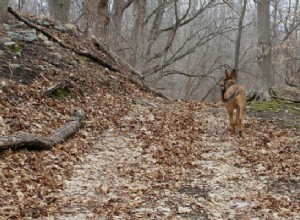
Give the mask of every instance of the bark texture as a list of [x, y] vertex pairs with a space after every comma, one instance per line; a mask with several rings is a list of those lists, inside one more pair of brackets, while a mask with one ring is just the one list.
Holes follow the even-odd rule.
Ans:
[[70, 6], [71, 5], [71, 1], [69, 0], [48, 0], [49, 10], [51, 15], [54, 19], [59, 21], [62, 23], [66, 23], [68, 22]]
[[113, 6], [113, 11], [111, 17], [111, 28], [109, 32], [110, 36], [111, 41], [112, 39], [112, 45], [115, 47], [113, 48], [119, 49], [121, 46], [121, 38], [122, 20], [124, 12], [133, 2], [133, 0], [128, 0], [127, 2], [124, 0], [117, 0], [119, 1], [114, 1]]
[[7, 20], [7, 11], [9, 0], [1, 0], [0, 3], [0, 23], [6, 22]]
[[243, 23], [245, 15], [247, 4], [247, 0], [244, 0], [243, 2], [241, 14], [239, 20], [238, 27], [238, 31], [236, 43], [235, 55], [234, 68], [237, 72], [237, 76], [236, 78], [238, 82], [239, 74], [239, 64], [240, 50], [242, 37]]
[[139, 63], [137, 62], [138, 60], [138, 58], [141, 54], [141, 48], [142, 36], [144, 24], [143, 18], [146, 13], [146, 0], [135, 0], [134, 3], [134, 15], [135, 19], [134, 26], [132, 30], [133, 48], [133, 53], [132, 60], [131, 62], [133, 67], [137, 69], [140, 69]]
[[86, 22], [86, 29], [85, 31], [88, 36], [92, 35], [96, 35], [97, 37], [101, 37], [102, 39], [106, 41], [108, 36], [109, 13], [108, 9], [108, 5], [109, 1], [107, 0], [91, 0], [87, 1], [83, 1], [83, 4], [84, 18]]
[[272, 47], [271, 31], [270, 16], [270, 0], [261, 0], [257, 2], [257, 8], [258, 30], [258, 38], [257, 55], [257, 59], [260, 70], [256, 84], [255, 88], [252, 92], [248, 97], [249, 100], [253, 99], [262, 100], [266, 100], [271, 98], [270, 94], [270, 90], [273, 85], [272, 61], [271, 57]]
[[98, 33], [97, 36], [98, 36], [102, 38], [106, 41], [108, 36], [108, 27], [109, 21], [108, 4], [108, 0], [99, 0], [98, 5], [98, 11], [97, 15], [98, 15], [97, 29]]

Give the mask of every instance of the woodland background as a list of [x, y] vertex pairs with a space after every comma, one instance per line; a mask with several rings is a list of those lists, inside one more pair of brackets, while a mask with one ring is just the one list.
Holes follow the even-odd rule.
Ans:
[[[0, 219], [198, 219], [300, 219], [300, 139], [299, 44], [298, 35], [300, 22], [298, 1], [245, 0], [241, 1], [147, 0], [82, 1], [0, 0]], [[249, 102], [244, 123], [243, 138], [230, 134], [228, 115], [224, 106], [220, 101], [218, 83], [225, 69], [238, 69], [238, 79], [247, 89], [249, 98], [268, 99], [271, 95], [270, 88], [288, 84], [293, 95], [287, 97], [284, 89], [276, 94], [288, 100], [277, 99]], [[38, 139], [46, 140], [46, 150], [41, 150]], [[174, 101], [162, 96], [161, 93], [174, 99], [184, 99]]]
[[146, 84], [174, 99], [193, 100], [201, 101], [206, 100], [219, 100], [218, 82], [223, 73], [225, 68], [234, 68], [238, 70], [239, 82], [243, 84], [252, 96], [261, 99], [270, 98], [269, 87], [285, 84], [300, 86], [299, 36], [300, 15], [299, 0], [275, 0], [269, 1], [241, 0], [180, 0], [155, 0], [151, 1], [143, 0], [49, 0], [5, 0], [0, 4], [9, 4], [18, 11], [24, 14], [33, 14], [43, 17], [53, 18], [62, 22], [75, 24], [79, 29], [82, 35], [94, 35], [104, 41], [109, 47], [143, 75]]

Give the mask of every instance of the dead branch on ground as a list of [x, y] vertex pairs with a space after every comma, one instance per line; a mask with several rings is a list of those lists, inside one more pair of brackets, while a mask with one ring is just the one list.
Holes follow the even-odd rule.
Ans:
[[32, 149], [46, 149], [44, 150], [50, 149], [55, 145], [63, 142], [76, 133], [77, 133], [81, 126], [81, 122], [85, 115], [84, 111], [79, 108], [71, 108], [71, 116], [67, 123], [62, 126], [54, 132], [48, 137], [45, 137], [38, 135], [25, 132], [22, 132], [11, 135], [5, 136], [0, 137], [0, 149], [17, 148], [24, 147]]

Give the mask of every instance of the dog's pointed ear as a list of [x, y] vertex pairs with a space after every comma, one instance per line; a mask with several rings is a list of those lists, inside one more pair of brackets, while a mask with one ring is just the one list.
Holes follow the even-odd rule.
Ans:
[[226, 68], [225, 71], [225, 78], [228, 79], [229, 77], [229, 75]]
[[230, 75], [230, 78], [232, 78], [236, 79], [236, 71], [237, 70], [233, 69]]

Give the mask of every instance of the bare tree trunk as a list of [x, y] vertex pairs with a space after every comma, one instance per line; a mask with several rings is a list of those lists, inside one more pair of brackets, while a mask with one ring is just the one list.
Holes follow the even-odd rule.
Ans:
[[257, 8], [258, 30], [258, 51], [257, 58], [260, 69], [260, 73], [257, 80], [256, 85], [252, 93], [250, 94], [249, 99], [253, 99], [266, 100], [271, 98], [270, 93], [270, 89], [273, 85], [272, 61], [271, 56], [272, 42], [271, 38], [270, 15], [270, 0], [261, 0], [257, 2]]
[[242, 34], [243, 26], [243, 22], [245, 15], [247, 3], [247, 0], [244, 0], [244, 2], [242, 6], [241, 14], [239, 19], [238, 28], [238, 33], [236, 43], [235, 55], [234, 68], [236, 69], [237, 73], [237, 81], [239, 77], [238, 71], [239, 73], [239, 65], [240, 49]]
[[9, 0], [1, 0], [0, 5], [0, 23], [3, 23], [7, 21], [7, 11]]
[[98, 19], [96, 29], [97, 27], [97, 36], [100, 37], [105, 41], [107, 40], [108, 34], [109, 15], [108, 8], [108, 0], [99, 0], [97, 7], [97, 15]]
[[[146, 50], [145, 55], [146, 57], [150, 57], [151, 50], [153, 45], [159, 36], [160, 32], [159, 32], [160, 30], [164, 14], [164, 12], [166, 4], [167, 3], [162, 0], [158, 0], [158, 4], [159, 4], [157, 8], [157, 12], [154, 19], [153, 18], [153, 22], [151, 26], [150, 33], [147, 40]], [[149, 63], [145, 62], [145, 66]], [[146, 58], [145, 61], [147, 61]]]
[[48, 0], [49, 10], [52, 17], [57, 20], [61, 22], [62, 23], [66, 23], [68, 22], [70, 6], [71, 2], [70, 0]]
[[111, 19], [111, 23], [112, 29], [110, 29], [110, 34], [112, 37], [113, 45], [119, 45], [120, 39], [121, 29], [121, 25], [123, 13], [123, 8], [125, 3], [124, 0], [118, 0], [120, 1], [115, 0], [113, 6], [113, 13]]
[[84, 17], [86, 24], [85, 31], [86, 35], [95, 35], [100, 38], [106, 42], [108, 35], [109, 14], [108, 7], [108, 0], [90, 0], [88, 1], [84, 1], [83, 4]]
[[124, 0], [115, 0], [113, 4], [113, 12], [111, 18], [111, 27], [112, 27], [109, 32], [110, 35], [112, 40], [112, 44], [116, 49], [116, 47], [120, 47], [121, 37], [121, 29], [123, 14], [127, 7], [128, 8], [133, 2], [133, 0], [128, 0], [127, 2]]
[[277, 36], [277, 32], [278, 34], [276, 27], [278, 25], [278, 21], [277, 23], [276, 21], [278, 14], [278, 8], [279, 0], [274, 0], [274, 6], [273, 21], [272, 29], [273, 33], [273, 40], [275, 39], [276, 41]]
[[18, 3], [18, 12], [21, 12], [25, 3], [25, 0], [19, 0]]
[[138, 60], [138, 57], [140, 57], [140, 47], [142, 43], [142, 34], [144, 17], [146, 13], [146, 0], [134, 0], [134, 13], [135, 21], [132, 33], [133, 51], [132, 62], [132, 66], [136, 68], [136, 69], [140, 69], [138, 65], [137, 67]]
[[88, 36], [92, 34], [94, 34], [93, 31], [93, 19], [92, 15], [94, 12], [94, 10], [92, 10], [94, 3], [93, 5], [93, 1], [83, 1], [83, 15], [85, 24], [84, 31], [85, 35]]

